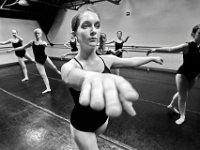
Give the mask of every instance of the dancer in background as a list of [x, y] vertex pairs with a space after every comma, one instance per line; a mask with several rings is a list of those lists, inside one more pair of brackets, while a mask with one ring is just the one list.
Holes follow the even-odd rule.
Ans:
[[16, 48], [10, 51], [14, 51], [13, 50], [17, 52], [18, 51], [22, 51], [20, 50], [26, 49], [30, 47], [32, 47], [35, 58], [36, 63], [36, 67], [44, 82], [46, 87], [46, 91], [45, 89], [42, 93], [44, 94], [50, 92], [51, 92], [51, 90], [48, 78], [46, 74], [45, 68], [44, 66], [45, 64], [51, 68], [57, 73], [60, 74], [60, 72], [50, 59], [45, 53], [45, 48], [47, 45], [47, 43], [46, 42], [42, 40], [42, 30], [39, 28], [38, 28], [34, 30], [35, 40], [30, 41], [30, 42], [25, 45], [21, 47]]
[[107, 38], [105, 33], [101, 33], [99, 39], [99, 46], [96, 52], [97, 52], [98, 55], [102, 55], [111, 54], [115, 52], [107, 47], [106, 48], [106, 44]]
[[[177, 88], [177, 92], [174, 95], [171, 102], [167, 107], [173, 110], [177, 113], [180, 114], [180, 118], [176, 120], [175, 124], [180, 125], [185, 121], [186, 102], [188, 98], [189, 93], [191, 89], [194, 85], [200, 72], [200, 24], [199, 24], [195, 26], [194, 26], [192, 30], [191, 35], [193, 39], [194, 40], [177, 46], [172, 47], [168, 47], [153, 49], [147, 52], [147, 55], [154, 52], [161, 51], [170, 52], [168, 53], [182, 52], [183, 54], [183, 63], [179, 68], [176, 74], [175, 79]], [[173, 106], [176, 99], [177, 101], [178, 99], [178, 110]]]
[[[124, 39], [122, 39], [122, 31], [117, 31], [117, 38], [116, 39], [106, 43], [107, 44], [115, 43], [115, 51], [111, 51], [112, 53], [113, 54], [117, 56], [118, 57], [122, 58], [122, 55], [124, 51], [128, 52], [125, 50], [123, 48], [123, 44], [128, 41], [128, 40], [130, 37], [131, 36], [127, 36], [124, 41]], [[119, 69], [116, 69], [116, 74], [119, 75]]]
[[74, 34], [72, 32], [71, 35], [70, 40], [63, 44], [68, 48], [71, 49], [71, 52], [68, 52], [64, 54], [61, 56], [61, 60], [67, 56], [69, 55], [73, 55], [77, 54], [78, 49], [77, 46], [77, 40]]
[[[18, 61], [22, 69], [23, 75], [24, 73], [24, 77], [21, 81], [23, 82], [29, 80], [26, 64], [25, 65], [24, 58], [25, 58], [33, 62], [35, 62], [33, 58], [23, 49], [19, 51], [16, 51], [15, 53], [16, 57], [17, 55]], [[12, 44], [13, 49], [14, 48], [21, 47], [23, 44], [23, 38], [19, 36], [17, 31], [13, 29], [11, 32], [12, 32], [12, 38], [6, 41], [2, 42], [0, 42], [0, 45], [11, 44]]]

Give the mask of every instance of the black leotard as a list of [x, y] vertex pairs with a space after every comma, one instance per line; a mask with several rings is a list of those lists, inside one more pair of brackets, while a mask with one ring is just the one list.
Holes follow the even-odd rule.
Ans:
[[35, 58], [35, 61], [41, 64], [44, 64], [47, 58], [47, 55], [45, 53], [45, 45], [39, 44], [40, 45], [36, 45], [34, 41], [33, 42], [32, 47]]
[[[16, 56], [21, 57], [21, 58], [25, 56], [25, 52], [27, 51], [23, 50], [18, 50], [20, 51], [15, 51]], [[23, 45], [21, 40], [19, 40], [19, 41], [15, 43], [16, 42], [12, 42], [13, 49], [14, 48], [21, 47]]]
[[[72, 111], [70, 121], [71, 119], [71, 125], [72, 123], [73, 127], [81, 131], [90, 132], [95, 132], [99, 127], [105, 123], [108, 118], [108, 117], [105, 112], [105, 109], [101, 110], [102, 111], [97, 111], [93, 109], [89, 106], [84, 106], [80, 105], [79, 101], [80, 91], [77, 91], [71, 88], [70, 87], [70, 91], [72, 96], [74, 100], [75, 105]], [[101, 73], [110, 73], [110, 71], [105, 64], [102, 58], [100, 57], [102, 60], [104, 64], [104, 71]], [[81, 66], [80, 62], [77, 59], [74, 58], [80, 65], [83, 70], [82, 64]]]
[[[115, 51], [120, 50], [118, 49], [122, 49], [124, 42], [118, 43], [119, 42], [115, 42]], [[118, 51], [115, 55], [119, 57], [122, 57], [122, 51]]]
[[76, 40], [74, 41], [70, 41], [71, 50], [72, 52], [77, 51], [78, 51]]
[[183, 54], [183, 63], [179, 68], [177, 72], [179, 74], [181, 74], [185, 76], [189, 81], [195, 79], [200, 72], [200, 50], [198, 48], [196, 43], [194, 42], [190, 42], [188, 43], [189, 45], [189, 50], [187, 54]]

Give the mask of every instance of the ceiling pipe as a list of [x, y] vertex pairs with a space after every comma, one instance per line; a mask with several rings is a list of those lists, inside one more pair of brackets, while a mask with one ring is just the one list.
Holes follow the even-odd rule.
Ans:
[[114, 4], [119, 5], [119, 4], [121, 0], [106, 0]]
[[1, 6], [2, 9], [3, 7], [7, 1], [8, 0], [4, 0], [4, 1]]
[[66, 9], [66, 7], [55, 4], [51, 3], [44, 2], [37, 0], [27, 0], [28, 2], [32, 2], [42, 4], [49, 6], [55, 7], [61, 9]]

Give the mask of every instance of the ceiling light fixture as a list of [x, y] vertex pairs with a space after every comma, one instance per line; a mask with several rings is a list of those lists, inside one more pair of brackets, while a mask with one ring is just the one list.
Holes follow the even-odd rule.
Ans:
[[[29, 6], [29, 2], [28, 4], [27, 0], [16, 0], [16, 1], [10, 4], [4, 5], [4, 7], [9, 7], [19, 4], [17, 5], [24, 6]], [[3, 7], [3, 6], [2, 5], [2, 7]]]
[[29, 2], [28, 4], [27, 0], [19, 0], [18, 3], [19, 5], [24, 6], [29, 6]]

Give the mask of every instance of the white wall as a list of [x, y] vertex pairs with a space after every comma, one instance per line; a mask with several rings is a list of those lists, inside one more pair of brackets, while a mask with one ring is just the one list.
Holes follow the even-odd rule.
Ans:
[[[116, 31], [121, 30], [124, 37], [130, 35], [131, 37], [126, 44], [129, 45], [161, 46], [171, 46], [179, 44], [191, 40], [190, 33], [194, 25], [200, 23], [199, 19], [200, 9], [200, 0], [122, 0], [120, 5], [115, 5], [109, 2], [103, 2], [95, 3], [94, 6], [100, 12], [101, 18], [102, 32], [106, 32], [109, 41], [116, 37]], [[7, 39], [11, 37], [10, 30], [14, 28], [18, 30], [20, 35], [24, 38], [24, 44], [28, 41], [33, 38], [32, 30], [38, 26], [37, 22], [33, 21], [12, 19], [0, 18], [0, 41]], [[71, 31], [71, 18], [75, 15], [76, 11], [70, 10], [61, 10], [58, 15], [52, 27], [48, 36], [52, 43], [65, 43], [69, 39]], [[162, 68], [166, 67], [172, 69], [176, 69], [182, 62], [182, 56], [177, 54], [175, 58], [170, 57], [174, 54], [163, 55], [165, 62]], [[58, 56], [65, 51], [63, 48], [61, 53], [59, 49], [60, 48], [50, 49], [50, 51], [46, 53], [51, 55], [49, 56]], [[144, 54], [129, 53], [124, 55], [124, 57], [136, 56], [140, 55], [143, 56]], [[131, 12], [131, 16], [126, 16], [127, 11]], [[153, 54], [156, 55], [161, 55], [159, 54]], [[13, 57], [15, 59], [17, 58]]]
[[[128, 40], [127, 44], [134, 45], [162, 46], [170, 46], [180, 44], [186, 41], [191, 40], [190, 33], [194, 25], [200, 23], [199, 19], [200, 9], [200, 0], [122, 0], [120, 5], [115, 5], [109, 2], [105, 2], [95, 3], [94, 5], [99, 12], [100, 12], [102, 25], [102, 32], [106, 33], [109, 41], [116, 37], [116, 31], [121, 30], [124, 36], [130, 35], [132, 37]], [[71, 31], [70, 25], [72, 16], [77, 12], [71, 10], [65, 11], [67, 12], [61, 11], [51, 31], [53, 34], [51, 38], [56, 42], [60, 43], [65, 42], [68, 38]], [[131, 15], [126, 17], [126, 11], [130, 11]]]
[[17, 30], [19, 35], [24, 39], [24, 43], [26, 43], [31, 40], [34, 39], [33, 30], [37, 27], [39, 27], [38, 23], [36, 22], [38, 21], [26, 20], [18, 19], [4, 18], [0, 18], [0, 41], [4, 41], [9, 39], [12, 38], [11, 30], [14, 29], [16, 29]]
[[[171, 46], [181, 44], [192, 39], [190, 36], [191, 31], [194, 25], [200, 23], [199, 19], [200, 9], [200, 0], [122, 0], [120, 5], [115, 5], [109, 2], [105, 2], [95, 3], [94, 6], [99, 12], [101, 17], [101, 22], [102, 32], [106, 32], [108, 40], [113, 40], [116, 36], [116, 31], [121, 30], [124, 38], [128, 35], [132, 36], [125, 45], [161, 46]], [[76, 11], [70, 10], [65, 11], [63, 9], [59, 14], [52, 28], [51, 28], [49, 36], [53, 43], [62, 43], [66, 42], [69, 38], [71, 31], [71, 18], [75, 15]], [[176, 55], [170, 54], [152, 54], [155, 55], [159, 55], [163, 57], [165, 62], [163, 66], [153, 65], [155, 64], [150, 64], [150, 66], [154, 67], [172, 69], [176, 69], [182, 62], [182, 57], [180, 54]], [[137, 56], [144, 56], [144, 53], [129, 53], [124, 55], [124, 57]], [[130, 11], [131, 15], [126, 17], [126, 11]]]

